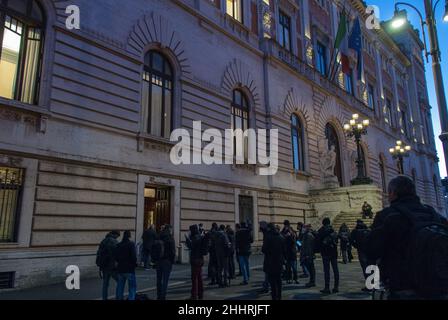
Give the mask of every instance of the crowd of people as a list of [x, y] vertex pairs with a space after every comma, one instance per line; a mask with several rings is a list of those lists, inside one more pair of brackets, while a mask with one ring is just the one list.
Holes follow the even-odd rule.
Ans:
[[[282, 300], [282, 283], [298, 284], [300, 278], [307, 279], [306, 288], [316, 287], [316, 253], [321, 255], [324, 273], [324, 288], [320, 291], [324, 296], [339, 293], [339, 257], [344, 265], [353, 261], [352, 247], [356, 249], [364, 278], [368, 277], [367, 266], [378, 265], [381, 271], [381, 281], [388, 291], [388, 299], [401, 299], [423, 297], [441, 297], [448, 293], [448, 222], [432, 208], [421, 203], [412, 180], [401, 175], [390, 182], [389, 191], [391, 206], [378, 213], [370, 229], [361, 218], [352, 232], [345, 223], [335, 232], [329, 218], [324, 218], [321, 227], [316, 230], [309, 224], [298, 223], [295, 231], [289, 220], [285, 220], [282, 228], [272, 223], [260, 222], [259, 230], [264, 235], [261, 251], [264, 255], [263, 269], [265, 276], [260, 293], [270, 292], [273, 300]], [[190, 226], [185, 242], [190, 254], [191, 274], [191, 300], [204, 299], [203, 268], [207, 259], [209, 286], [228, 287], [238, 275], [243, 279], [238, 285], [245, 286], [249, 284], [251, 274], [250, 261], [254, 239], [252, 224], [244, 222], [235, 226], [235, 230], [229, 225], [220, 225], [213, 223], [210, 230], [206, 231], [202, 224]], [[103, 299], [107, 299], [110, 279], [117, 280], [116, 299], [122, 300], [126, 281], [129, 288], [129, 300], [136, 299], [136, 288], [135, 269], [137, 265], [136, 245], [130, 240], [131, 236], [129, 231], [124, 232], [122, 241], [118, 242], [119, 232], [113, 231], [107, 235], [98, 249], [97, 260], [103, 279]], [[158, 234], [153, 226], [143, 233], [141, 251], [143, 267], [148, 270], [152, 267], [157, 270], [157, 299], [166, 300], [168, 283], [175, 258], [175, 244], [171, 226], [164, 226]], [[236, 274], [235, 261], [239, 267], [239, 275]], [[333, 275], [333, 286], [331, 286], [331, 270]], [[299, 266], [303, 273], [299, 277]], [[364, 286], [363, 291], [370, 291]]]

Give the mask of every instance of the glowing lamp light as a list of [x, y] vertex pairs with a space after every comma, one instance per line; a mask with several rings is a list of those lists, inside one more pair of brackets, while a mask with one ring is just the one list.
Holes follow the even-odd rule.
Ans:
[[407, 151], [411, 151], [411, 146], [406, 146], [405, 149]]
[[397, 141], [397, 146], [401, 146], [402, 145], [402, 141]]
[[360, 131], [361, 130], [363, 129], [363, 125], [362, 124], [358, 124], [357, 127]]
[[407, 16], [405, 11], [395, 11], [394, 18], [393, 16], [392, 23], [392, 28], [397, 29], [401, 28], [403, 26], [407, 23]]
[[355, 126], [356, 124], [356, 120], [352, 119], [351, 121], [350, 119], [350, 124], [351, 126]]
[[448, 22], [448, 2], [446, 2], [445, 11], [444, 17], [443, 20], [444, 22]]
[[391, 154], [395, 153], [395, 149], [394, 148], [390, 148], [392, 149], [389, 149], [389, 151]]
[[344, 130], [349, 131], [351, 128], [352, 127], [348, 124], [345, 124], [344, 126]]
[[353, 116], [352, 116], [354, 120], [358, 120], [359, 118], [359, 114], [353, 114]]
[[370, 125], [370, 121], [367, 119], [368, 120], [364, 120], [363, 123], [364, 126], [367, 127]]

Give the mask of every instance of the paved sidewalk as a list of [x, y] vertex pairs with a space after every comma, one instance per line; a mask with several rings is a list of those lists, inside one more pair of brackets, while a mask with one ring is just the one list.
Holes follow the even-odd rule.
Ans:
[[[304, 286], [308, 279], [301, 279], [300, 285], [284, 285], [283, 296], [285, 300], [371, 300], [370, 294], [363, 293], [360, 289], [364, 286], [361, 269], [358, 262], [345, 265], [339, 264], [341, 279], [340, 294], [324, 296], [319, 292], [323, 287], [323, 280], [322, 261], [316, 260], [317, 274], [317, 287], [309, 289]], [[101, 282], [99, 278], [81, 280], [81, 289], [77, 291], [70, 291], [65, 288], [65, 283], [43, 287], [18, 291], [0, 292], [0, 300], [101, 300]], [[270, 300], [270, 294], [257, 294], [265, 277], [262, 271], [262, 256], [253, 256], [251, 259], [252, 271], [250, 284], [246, 286], [239, 285], [241, 278], [233, 279], [230, 288], [219, 289], [215, 286], [205, 286], [205, 299], [214, 300]], [[191, 285], [190, 278], [190, 267], [186, 265], [175, 265], [170, 280], [167, 298], [171, 300], [187, 300], [190, 296]], [[146, 271], [138, 268], [137, 275], [138, 292], [147, 294], [150, 299], [156, 299], [156, 279], [155, 270]], [[111, 280], [110, 299], [114, 298], [115, 283]], [[206, 267], [203, 274], [206, 275]], [[203, 283], [207, 285], [208, 281]]]

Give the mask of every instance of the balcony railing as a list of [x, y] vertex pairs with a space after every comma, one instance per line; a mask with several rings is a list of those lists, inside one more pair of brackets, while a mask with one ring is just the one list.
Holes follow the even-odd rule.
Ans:
[[268, 54], [280, 60], [298, 73], [318, 86], [329, 92], [331, 94], [340, 98], [347, 104], [364, 113], [373, 113], [373, 111], [361, 100], [347, 92], [336, 83], [331, 81], [320, 73], [312, 66], [302, 60], [281, 46], [274, 40], [270, 39], [266, 39], [265, 42], [266, 43], [265, 48]]

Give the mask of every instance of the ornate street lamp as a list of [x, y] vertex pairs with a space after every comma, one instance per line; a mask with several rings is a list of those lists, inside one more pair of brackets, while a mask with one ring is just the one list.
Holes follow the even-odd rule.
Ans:
[[360, 122], [358, 114], [354, 114], [351, 119], [349, 123], [344, 125], [344, 129], [346, 133], [348, 138], [354, 138], [357, 146], [357, 158], [356, 162], [358, 171], [357, 176], [354, 180], [351, 181], [352, 185], [359, 185], [370, 184], [373, 182], [370, 178], [365, 175], [365, 161], [363, 157], [360, 143], [363, 135], [367, 135], [367, 129], [371, 122], [367, 119]]
[[[407, 23], [406, 11], [399, 11], [399, 6], [407, 6], [415, 10], [419, 14], [423, 34], [422, 35], [425, 49], [426, 59], [430, 54], [432, 57], [432, 62], [433, 72], [441, 125], [441, 134], [439, 138], [442, 142], [445, 156], [445, 165], [448, 171], [448, 111], [447, 102], [443, 79], [441, 64], [441, 54], [436, 24], [437, 24], [437, 20], [435, 14], [437, 7], [441, 0], [423, 0], [425, 9], [426, 17], [420, 12], [416, 6], [406, 2], [397, 2], [395, 5], [395, 13], [391, 23], [392, 28], [398, 29]], [[443, 21], [448, 23], [448, 0], [445, 0], [445, 12], [443, 16]], [[427, 26], [430, 44], [428, 49], [425, 31]]]
[[409, 157], [409, 152], [411, 151], [411, 147], [409, 146], [404, 145], [402, 141], [397, 141], [397, 143], [395, 147], [389, 150], [394, 159], [398, 160], [398, 164], [399, 174], [404, 174], [404, 159], [405, 157]]

